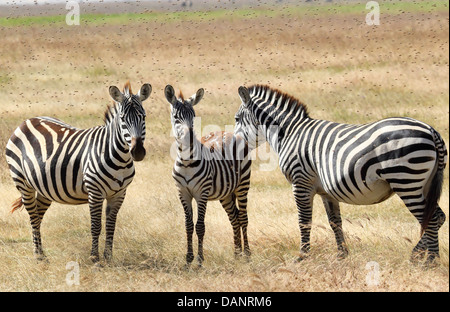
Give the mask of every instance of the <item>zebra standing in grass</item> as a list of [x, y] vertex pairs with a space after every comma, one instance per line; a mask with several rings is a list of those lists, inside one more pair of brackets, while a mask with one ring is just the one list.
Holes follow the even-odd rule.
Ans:
[[[203, 259], [203, 239], [205, 231], [204, 219], [206, 211], [207, 201], [214, 200], [219, 200], [226, 212], [233, 228], [234, 238], [235, 255], [242, 254], [242, 237], [244, 253], [249, 256], [250, 252], [247, 237], [247, 195], [250, 185], [251, 161], [247, 145], [244, 140], [229, 133], [220, 132], [211, 134], [200, 141], [196, 138], [193, 127], [195, 114], [193, 107], [200, 101], [204, 93], [204, 89], [199, 89], [196, 94], [186, 101], [181, 94], [177, 100], [173, 87], [169, 85], [165, 89], [165, 97], [171, 105], [171, 121], [177, 144], [177, 157], [173, 169], [173, 174], [185, 214], [185, 224], [187, 236], [187, 251], [186, 260], [188, 265], [192, 262], [194, 257], [193, 252], [192, 239], [194, 228], [192, 206], [193, 198], [197, 202], [198, 216], [195, 228], [198, 239], [198, 261], [201, 266]], [[236, 199], [238, 203], [239, 210], [236, 205]]]
[[148, 98], [152, 89], [149, 84], [144, 84], [137, 95], [133, 95], [128, 81], [122, 94], [117, 87], [111, 86], [108, 91], [116, 103], [105, 112], [105, 125], [83, 130], [75, 128], [56, 119], [48, 117], [39, 117], [26, 120], [15, 130], [6, 147], [6, 157], [12, 178], [21, 195], [13, 205], [12, 212], [24, 205], [30, 217], [35, 253], [39, 259], [45, 258], [41, 244], [40, 227], [44, 215], [52, 201], [64, 204], [89, 204], [91, 220], [92, 245], [91, 258], [94, 262], [99, 262], [98, 241], [101, 230], [101, 221], [103, 201], [107, 200], [106, 215], [106, 241], [104, 255], [106, 260], [111, 260], [116, 217], [124, 199], [127, 187], [131, 182], [135, 173], [133, 161], [141, 161], [145, 155], [144, 143], [145, 135], [145, 111], [141, 103]]
[[400, 197], [413, 215], [418, 219], [422, 227], [421, 239], [413, 250], [413, 259], [420, 259], [428, 251], [428, 262], [439, 256], [438, 231], [445, 221], [445, 215], [438, 205], [442, 187], [443, 173], [447, 160], [447, 152], [444, 142], [438, 132], [425, 123], [409, 118], [389, 118], [365, 125], [342, 124], [310, 118], [304, 105], [294, 98], [267, 86], [256, 85], [249, 88], [239, 87], [239, 93], [242, 103], [235, 117], [236, 123], [235, 134], [240, 135], [248, 141], [250, 149], [266, 141], [278, 153], [280, 169], [293, 187], [293, 191], [298, 210], [301, 237], [300, 260], [310, 251], [310, 235], [313, 197], [316, 193], [321, 196], [332, 228], [335, 235], [340, 256], [345, 257], [348, 253], [344, 238], [339, 207], [339, 201], [351, 204], [367, 205], [382, 202], [395, 193]]

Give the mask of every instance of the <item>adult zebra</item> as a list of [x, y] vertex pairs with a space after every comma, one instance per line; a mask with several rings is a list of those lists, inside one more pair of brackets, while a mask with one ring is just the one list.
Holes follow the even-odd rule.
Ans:
[[[171, 104], [171, 121], [177, 144], [177, 155], [172, 174], [175, 180], [179, 195], [185, 214], [185, 223], [187, 238], [187, 249], [186, 260], [188, 265], [192, 262], [194, 257], [193, 252], [192, 239], [194, 228], [192, 206], [192, 199], [196, 200], [198, 217], [195, 227], [198, 239], [198, 262], [200, 266], [204, 260], [203, 251], [203, 239], [205, 231], [204, 219], [206, 211], [207, 201], [219, 200], [228, 215], [234, 234], [234, 247], [236, 256], [242, 253], [242, 240], [245, 255], [250, 256], [250, 250], [247, 238], [247, 196], [250, 185], [251, 161], [247, 145], [244, 140], [229, 133], [222, 132], [212, 133], [208, 136], [203, 137], [200, 142], [196, 137], [193, 129], [195, 113], [193, 107], [200, 101], [204, 94], [204, 90], [200, 89], [186, 101], [181, 94], [177, 100], [173, 87], [169, 85], [165, 89], [166, 100]], [[239, 210], [236, 205], [236, 199], [238, 203]]]
[[77, 129], [56, 119], [48, 117], [39, 117], [26, 120], [14, 131], [6, 146], [6, 157], [12, 178], [22, 196], [14, 202], [12, 212], [23, 205], [29, 214], [32, 228], [34, 251], [38, 259], [45, 259], [41, 241], [40, 228], [44, 214], [53, 201], [64, 204], [81, 204], [88, 203], [90, 209], [92, 242], [91, 259], [95, 262], [99, 261], [98, 241], [101, 230], [101, 221], [103, 201], [107, 200], [106, 215], [106, 241], [104, 255], [106, 260], [111, 260], [116, 217], [124, 199], [127, 187], [131, 182], [135, 173], [133, 161], [141, 161], [145, 155], [144, 143], [145, 135], [145, 111], [141, 103], [148, 98], [152, 89], [150, 84], [144, 84], [135, 96], [128, 81], [122, 94], [116, 86], [110, 86], [109, 93], [116, 103], [105, 112], [105, 125], [86, 129]]
[[239, 93], [242, 103], [235, 116], [236, 122], [235, 134], [240, 135], [247, 140], [251, 149], [266, 141], [279, 156], [279, 165], [283, 173], [292, 186], [297, 207], [301, 234], [300, 261], [309, 251], [313, 196], [318, 193], [322, 198], [329, 221], [335, 235], [340, 257], [345, 257], [348, 253], [342, 230], [339, 202], [364, 205], [379, 203], [396, 193], [422, 225], [422, 237], [413, 250], [413, 259], [419, 259], [428, 251], [427, 261], [431, 262], [434, 258], [439, 256], [438, 231], [445, 220], [445, 215], [438, 205], [442, 187], [443, 173], [447, 160], [447, 152], [444, 142], [438, 132], [425, 123], [409, 118], [389, 118], [363, 125], [342, 124], [310, 118], [305, 105], [293, 97], [267, 86], [255, 85], [249, 88], [239, 87]]

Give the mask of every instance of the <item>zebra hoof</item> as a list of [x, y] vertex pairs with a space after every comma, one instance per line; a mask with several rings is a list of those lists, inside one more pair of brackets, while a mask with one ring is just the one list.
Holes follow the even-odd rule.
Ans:
[[418, 249], [415, 250], [414, 249], [411, 255], [410, 260], [413, 263], [418, 263], [424, 259], [426, 254], [426, 250]]
[[249, 251], [245, 251], [243, 252], [235, 253], [234, 256], [236, 261], [239, 261], [250, 262], [251, 258], [251, 252]]
[[428, 269], [429, 268], [437, 267], [439, 263], [439, 255], [437, 255], [434, 253], [429, 253], [426, 262], [425, 260], [425, 265]]
[[104, 257], [104, 258], [107, 263], [111, 263], [112, 259], [112, 252], [108, 251], [110, 252], [106, 252], [105, 250]]
[[204, 257], [199, 255], [197, 257], [198, 268], [201, 268], [204, 260]]
[[337, 256], [338, 260], [342, 260], [346, 258], [347, 258], [348, 254], [348, 250], [344, 249], [346, 250], [340, 250], [339, 249], [338, 254]]
[[95, 264], [98, 263], [100, 259], [99, 260], [99, 255], [92, 255], [88, 258]]
[[49, 263], [49, 261], [47, 257], [43, 254], [36, 254], [36, 256], [35, 257], [38, 262], [43, 263]]
[[187, 253], [186, 256], [186, 264], [189, 265], [191, 264], [194, 259], [194, 255], [191, 253]]
[[304, 260], [309, 257], [308, 253], [306, 253], [302, 251], [301, 251], [298, 258], [296, 259], [296, 263], [298, 263]]
[[99, 270], [103, 268], [104, 266], [105, 265], [100, 262], [97, 262], [93, 264], [93, 268], [96, 270]]

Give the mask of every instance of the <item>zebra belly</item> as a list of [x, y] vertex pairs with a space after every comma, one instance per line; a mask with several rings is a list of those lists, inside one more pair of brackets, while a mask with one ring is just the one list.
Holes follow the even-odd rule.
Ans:
[[236, 165], [240, 167], [240, 163], [236, 164], [233, 161], [221, 161], [217, 164], [221, 166], [221, 169], [215, 171], [215, 175], [212, 177], [213, 183], [211, 191], [208, 200], [218, 200], [223, 199], [233, 193], [237, 187], [239, 183], [240, 179], [240, 175], [238, 173], [242, 170], [239, 168], [235, 168]]
[[[207, 177], [196, 177], [200, 179], [189, 180], [189, 176], [184, 176], [185, 179], [175, 178], [176, 183], [179, 190], [187, 191], [192, 197], [197, 198], [205, 194], [203, 193], [208, 192], [208, 201], [219, 200], [224, 198], [232, 193], [236, 187], [228, 183], [225, 186], [221, 184], [221, 178], [218, 176], [206, 178]], [[202, 183], [198, 183], [201, 179]]]
[[338, 186], [336, 185], [332, 188], [327, 188], [320, 185], [316, 186], [316, 190], [317, 194], [330, 196], [339, 202], [356, 205], [370, 205], [379, 203], [387, 199], [393, 195], [393, 192], [388, 182], [381, 179], [376, 179], [376, 180], [368, 182], [366, 187], [363, 188], [358, 191], [353, 191], [352, 194], [342, 192], [342, 185]]
[[362, 205], [369, 205], [376, 204], [382, 202], [392, 196], [393, 192], [389, 184], [383, 180], [379, 179], [367, 184], [367, 188], [361, 190], [361, 193], [358, 193], [348, 200], [344, 201], [349, 204]]
[[232, 194], [236, 187], [235, 185], [231, 185], [229, 184], [225, 186], [222, 186], [222, 188], [216, 187], [212, 189], [208, 198], [208, 200], [220, 200], [225, 198], [231, 194]]
[[394, 194], [389, 183], [383, 180], [376, 180], [375, 182], [370, 185], [369, 184], [370, 193], [369, 191], [365, 194], [363, 194], [365, 199], [362, 203], [358, 203], [364, 205], [376, 204], [382, 202], [390, 197]]
[[[40, 173], [30, 172], [27, 175], [27, 179], [36, 191], [46, 198], [59, 203], [66, 204], [84, 204], [88, 202], [88, 194], [85, 188], [81, 171], [77, 174], [75, 178], [73, 176], [73, 166], [68, 165], [64, 167], [57, 165], [51, 169], [49, 162], [41, 163], [41, 168]], [[33, 177], [38, 177], [38, 181], [35, 181]]]

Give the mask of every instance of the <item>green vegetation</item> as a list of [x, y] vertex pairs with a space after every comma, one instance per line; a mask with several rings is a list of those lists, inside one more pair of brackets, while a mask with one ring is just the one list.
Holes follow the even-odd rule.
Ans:
[[[273, 17], [282, 16], [297, 17], [307, 15], [350, 14], [363, 14], [368, 11], [365, 7], [366, 2], [360, 3], [346, 3], [342, 4], [334, 3], [328, 3], [321, 5], [311, 5], [289, 6], [276, 9], [272, 7], [250, 8], [245, 8], [233, 10], [220, 9], [211, 11], [148, 12], [142, 13], [100, 14], [81, 14], [80, 23], [85, 25], [106, 24], [125, 24], [131, 22], [159, 21], [164, 22], [189, 21], [207, 21], [225, 19], [245, 19], [263, 17]], [[443, 12], [448, 11], [448, 1], [442, 0], [435, 1], [407, 1], [385, 2], [380, 4], [380, 14], [396, 14], [420, 12]], [[33, 16], [5, 18], [0, 18], [0, 26], [5, 27], [41, 25], [45, 26], [60, 25], [65, 24], [65, 15], [61, 16]]]

